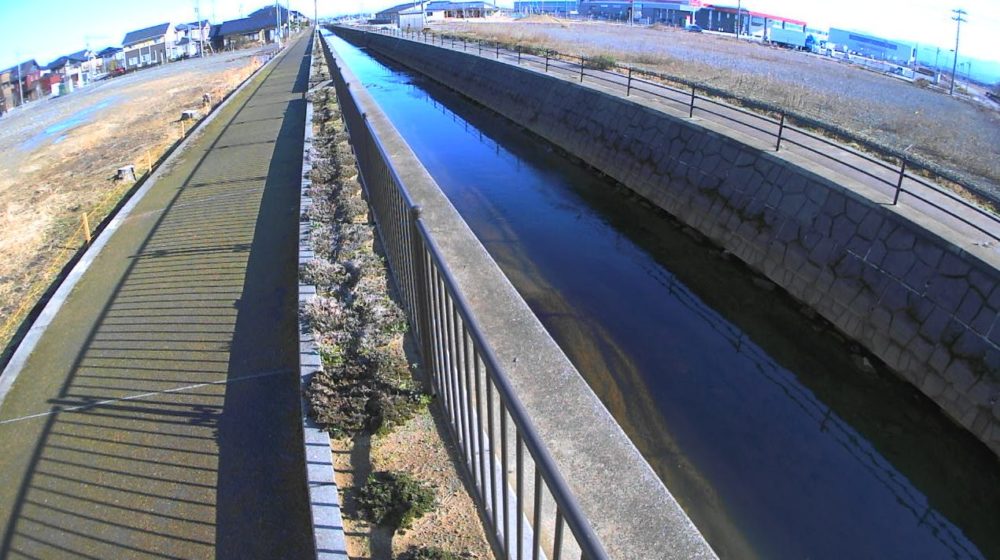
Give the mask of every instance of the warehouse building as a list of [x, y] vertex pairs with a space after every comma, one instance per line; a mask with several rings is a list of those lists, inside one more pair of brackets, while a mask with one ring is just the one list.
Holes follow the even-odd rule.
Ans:
[[830, 28], [827, 46], [837, 51], [857, 54], [879, 60], [890, 61], [903, 64], [909, 64], [913, 59], [915, 50], [913, 45], [853, 31], [835, 28]]
[[564, 16], [578, 13], [579, 9], [579, 3], [575, 0], [516, 0], [514, 3], [514, 12], [518, 14], [546, 14], [560, 16]]
[[579, 13], [584, 16], [600, 19], [628, 21], [630, 19], [644, 23], [651, 24], [659, 23], [678, 26], [682, 26], [693, 22], [693, 15], [699, 8], [699, 2], [678, 1], [680, 2], [611, 0], [594, 1], [588, 0], [580, 0]]

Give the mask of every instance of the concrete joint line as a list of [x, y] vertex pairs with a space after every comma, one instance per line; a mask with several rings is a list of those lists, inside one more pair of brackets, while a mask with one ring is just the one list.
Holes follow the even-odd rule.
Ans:
[[230, 379], [229, 378], [182, 386], [156, 391], [147, 392], [118, 398], [102, 400], [69, 407], [58, 407], [53, 410], [4, 420], [0, 420], [0, 425], [10, 424], [27, 420], [45, 417], [65, 412], [74, 412], [126, 401], [138, 400], [158, 395], [178, 393], [214, 385], [226, 385], [239, 382], [254, 380], [266, 377], [289, 373], [294, 370], [286, 368], [277, 370], [263, 372]]

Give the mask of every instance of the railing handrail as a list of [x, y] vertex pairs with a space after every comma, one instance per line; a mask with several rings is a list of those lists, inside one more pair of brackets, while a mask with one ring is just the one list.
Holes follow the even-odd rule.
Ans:
[[446, 282], [471, 336], [479, 348], [486, 367], [498, 373], [491, 379], [507, 406], [509, 414], [522, 433], [522, 438], [546, 482], [553, 497], [587, 559], [599, 559], [608, 557], [582, 512], [576, 499], [534, 427], [523, 405], [517, 396], [492, 348], [487, 342], [477, 318], [471, 311], [467, 301], [432, 235], [427, 229], [422, 218], [417, 218], [417, 227]]
[[[692, 80], [650, 71], [636, 66], [627, 66], [615, 63], [610, 70], [587, 67], [587, 63], [596, 57], [572, 55], [549, 49], [543, 49], [547, 60], [579, 61], [577, 65], [581, 82], [585, 76], [620, 85], [626, 85], [596, 74], [601, 73], [628, 80], [631, 91], [633, 81], [689, 97], [691, 117], [696, 110], [715, 115], [730, 122], [753, 129], [776, 139], [775, 151], [780, 151], [781, 145], [789, 143], [841, 166], [863, 174], [895, 191], [895, 196], [891, 196], [893, 206], [897, 204], [901, 194], [907, 194], [991, 238], [1000, 242], [1000, 227], [994, 231], [984, 227], [907, 187], [904, 180], [909, 180], [972, 211], [999, 227], [1000, 215], [965, 199], [938, 183], [942, 180], [954, 184], [976, 197], [998, 203], [982, 186], [919, 156], [878, 144], [843, 128], [790, 110], [759, 101], [744, 98]], [[785, 129], [870, 163], [885, 171], [894, 174], [892, 178], [881, 177], [865, 169], [783, 135]], [[488, 54], [476, 54], [484, 58], [517, 57], [518, 62], [543, 55], [511, 51], [506, 42], [461, 38], [465, 42], [491, 46]], [[699, 100], [761, 120], [778, 127], [778, 132], [773, 132], [721, 113], [697, 106]], [[433, 38], [428, 42], [426, 32], [409, 32], [368, 26], [353, 27], [403, 39], [434, 45]], [[634, 73], [690, 86], [692, 90], [684, 91], [665, 83], [634, 77]], [[637, 90], [677, 103], [682, 101], [642, 89]], [[933, 183], [913, 172], [916, 168], [930, 175]], [[870, 154], [847, 145], [844, 141], [863, 146]], [[436, 34], [443, 40], [438, 46], [444, 47], [443, 39], [457, 37], [450, 34]], [[818, 134], [802, 127], [817, 129], [826, 134]], [[632, 75], [614, 71], [620, 69], [630, 70]], [[898, 164], [890, 163], [889, 158], [899, 160]], [[772, 117], [768, 113], [778, 114], [779, 118]], [[711, 96], [699, 95], [698, 90]]]
[[[574, 494], [561, 474], [558, 467], [532, 422], [523, 404], [512, 387], [504, 368], [484, 334], [481, 326], [444, 256], [434, 235], [428, 228], [423, 218], [414, 213], [414, 225], [423, 244], [441, 276], [455, 309], [460, 315], [485, 367], [487, 377], [497, 390], [500, 401], [514, 423], [520, 438], [533, 460], [537, 474], [544, 480], [557, 508], [557, 514], [568, 526], [586, 560], [603, 560], [608, 558], [603, 546], [584, 514]], [[389, 154], [365, 113], [351, 100], [363, 126], [365, 137], [372, 142], [390, 175], [391, 181], [398, 187], [396, 191], [410, 212], [418, 209], [406, 185], [390, 162]], [[343, 80], [326, 40], [320, 40], [321, 46], [332, 77]], [[414, 332], [419, 338], [417, 348], [424, 348], [424, 343], [431, 334], [420, 327], [415, 307], [410, 307], [411, 322], [418, 325]], [[399, 289], [404, 280], [398, 278], [399, 271], [392, 271]], [[426, 366], [432, 360], [432, 356], [422, 356]], [[505, 525], [503, 530], [505, 534], [510, 528]], [[482, 505], [486, 509], [485, 497]], [[362, 183], [366, 181], [362, 173]], [[519, 551], [522, 543], [517, 543]]]

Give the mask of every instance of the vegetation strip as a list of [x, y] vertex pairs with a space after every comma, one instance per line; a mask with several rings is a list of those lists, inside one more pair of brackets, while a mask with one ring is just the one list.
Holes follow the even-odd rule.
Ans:
[[[333, 89], [320, 89], [313, 94], [315, 134], [308, 208], [304, 208], [314, 258], [301, 264], [300, 278], [315, 286], [315, 295], [302, 303], [302, 322], [311, 332], [321, 365], [305, 387], [311, 418], [338, 439], [334, 448], [347, 447], [351, 456], [366, 455], [361, 466], [352, 464], [354, 487], [344, 485], [345, 515], [354, 535], [368, 529], [368, 537], [349, 539], [354, 553], [379, 558], [392, 556], [395, 547], [404, 558], [433, 559], [492, 556], [473, 504], [459, 480], [453, 461], [429, 480], [422, 471], [427, 456], [445, 457], [443, 440], [428, 408], [430, 397], [421, 390], [415, 367], [410, 367], [404, 347], [408, 321], [391, 295], [385, 263], [376, 248], [376, 235], [360, 185], [357, 166]], [[463, 534], [441, 535], [440, 527], [414, 526], [416, 520], [434, 515], [447, 520], [443, 507], [453, 512], [457, 504], [465, 526], [455, 527]], [[397, 444], [393, 431], [401, 426], [406, 437], [416, 437], [422, 449]], [[326, 68], [314, 66], [311, 84], [327, 80]], [[385, 465], [403, 463], [403, 471], [383, 470], [364, 475], [361, 470], [372, 470]], [[395, 538], [411, 528], [412, 532], [403, 539]], [[469, 522], [478, 528], [472, 531], [465, 528]], [[406, 472], [407, 463], [417, 473]], [[449, 540], [449, 547], [437, 547]]]

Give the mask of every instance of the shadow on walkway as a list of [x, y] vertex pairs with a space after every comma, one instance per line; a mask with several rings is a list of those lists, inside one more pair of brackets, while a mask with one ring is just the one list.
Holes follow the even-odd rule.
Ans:
[[[201, 139], [212, 144], [181, 183], [137, 253], [133, 254], [111, 298], [90, 317], [74, 318], [89, 334], [48, 413], [16, 421], [45, 423], [14, 504], [0, 504], [11, 512], [0, 546], [0, 558], [47, 558], [71, 556], [85, 558], [295, 558], [308, 556], [313, 547], [305, 484], [298, 396], [296, 264], [298, 197], [310, 41], [306, 38], [293, 45], [229, 120], [218, 137]], [[22, 383], [47, 372], [26, 371]], [[72, 297], [88, 296], [82, 283]], [[10, 419], [2, 429], [19, 429]]]

